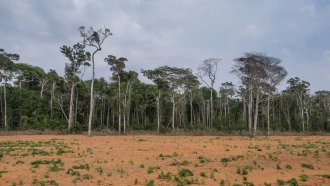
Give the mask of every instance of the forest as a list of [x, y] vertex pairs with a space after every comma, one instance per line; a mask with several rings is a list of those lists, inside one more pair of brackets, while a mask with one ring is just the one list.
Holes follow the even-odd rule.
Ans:
[[[281, 59], [256, 52], [247, 52], [234, 59], [235, 64], [231, 72], [239, 78], [240, 84], [234, 84], [230, 82], [223, 82], [220, 87], [214, 87], [215, 82], [222, 82], [217, 77], [217, 69], [221, 67], [221, 58], [211, 58], [203, 60], [198, 69], [194, 69], [166, 66], [162, 66], [152, 69], [142, 69], [138, 72], [124, 68], [129, 59], [109, 54], [104, 57], [104, 61], [98, 61], [94, 59], [102, 49], [102, 45], [112, 34], [108, 28], [96, 30], [83, 27], [78, 28], [82, 40], [71, 46], [53, 46], [59, 48], [58, 52], [68, 58], [64, 67], [65, 76], [61, 76], [53, 69], [48, 70], [19, 61], [19, 54], [0, 48], [0, 112], [1, 130], [7, 131], [38, 130], [49, 130], [60, 131], [64, 133], [80, 133], [88, 131], [89, 136], [95, 131], [116, 131], [120, 134], [128, 134], [132, 131], [151, 131], [161, 133], [196, 130], [234, 132], [244, 132], [252, 136], [257, 136], [257, 132], [268, 135], [274, 132], [330, 132], [330, 91], [322, 90], [312, 93], [308, 90], [311, 83], [298, 77], [287, 77], [288, 73], [281, 64]], [[95, 78], [95, 63], [107, 63], [109, 68], [109, 77]], [[286, 89], [279, 91], [276, 87], [286, 79]], [[151, 84], [140, 81], [139, 73], [151, 80]], [[87, 77], [83, 74], [87, 68], [92, 69], [92, 77]]]

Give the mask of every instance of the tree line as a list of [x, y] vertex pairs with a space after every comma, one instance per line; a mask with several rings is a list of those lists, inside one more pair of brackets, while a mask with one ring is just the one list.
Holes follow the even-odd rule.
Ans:
[[[139, 81], [138, 72], [127, 70], [125, 65], [129, 61], [124, 57], [118, 57], [108, 54], [103, 61], [95, 61], [95, 57], [102, 48], [103, 43], [112, 35], [109, 28], [95, 30], [91, 27], [87, 29], [83, 26], [78, 29], [82, 40], [72, 46], [62, 45], [59, 50], [67, 59], [64, 69], [65, 75], [61, 76], [53, 69], [46, 72], [42, 68], [25, 63], [20, 63], [18, 54], [9, 53], [0, 48], [0, 118], [2, 130], [27, 130], [31, 129], [42, 130], [47, 129], [79, 133], [86, 130], [90, 136], [93, 130], [116, 130], [120, 134], [126, 134], [133, 130], [147, 130], [161, 132], [166, 132], [180, 130], [191, 130], [248, 131], [249, 135], [255, 136], [258, 130], [269, 135], [272, 131], [319, 132], [330, 132], [330, 91], [325, 90], [317, 91], [312, 95], [309, 91], [310, 83], [297, 77], [290, 78], [287, 82], [287, 88], [282, 91], [277, 91], [277, 86], [287, 77], [287, 72], [278, 58], [255, 52], [246, 53], [234, 59], [234, 65], [231, 72], [239, 78], [241, 84], [235, 85], [231, 82], [223, 82], [219, 88], [214, 86], [217, 81], [217, 70], [221, 63], [221, 58], [210, 58], [203, 61], [195, 74], [192, 69], [167, 66], [162, 66], [152, 69], [141, 69], [141, 73], [154, 83], [150, 84]], [[109, 82], [104, 77], [95, 78], [95, 63], [104, 63], [108, 64], [111, 75]], [[86, 68], [92, 68], [92, 80], [82, 80]]]

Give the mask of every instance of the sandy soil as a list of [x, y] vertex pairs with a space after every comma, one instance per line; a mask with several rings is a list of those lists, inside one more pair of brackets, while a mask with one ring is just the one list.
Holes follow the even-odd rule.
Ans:
[[[300, 137], [291, 136], [271, 137], [267, 138], [263, 137], [252, 138], [244, 137], [190, 136], [99, 136], [89, 137], [76, 135], [68, 136], [0, 136], [0, 185], [109, 185], [152, 185], [152, 181], [156, 185], [183, 185], [191, 183], [202, 185], [222, 185], [246, 184], [263, 185], [267, 182], [277, 186], [281, 181], [288, 185], [287, 181], [295, 178], [300, 185], [330, 185], [330, 136], [322, 136]], [[38, 160], [54, 160], [50, 163], [35, 165]]]

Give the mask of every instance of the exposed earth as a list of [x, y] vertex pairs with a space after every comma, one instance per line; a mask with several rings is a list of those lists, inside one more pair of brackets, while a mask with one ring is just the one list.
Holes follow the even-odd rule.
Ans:
[[235, 136], [231, 137], [219, 136], [164, 136], [148, 135], [126, 136], [99, 136], [89, 137], [81, 135], [21, 135], [17, 136], [0, 136], [0, 185], [144, 185], [186, 185], [190, 184], [199, 185], [264, 185], [268, 184], [275, 185], [292, 185], [296, 182], [300, 185], [330, 185], [330, 136], [283, 136], [261, 137], [252, 138]]

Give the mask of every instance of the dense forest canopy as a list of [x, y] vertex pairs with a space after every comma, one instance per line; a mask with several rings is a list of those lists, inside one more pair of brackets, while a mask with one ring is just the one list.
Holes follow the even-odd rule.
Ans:
[[[290, 78], [286, 83], [286, 89], [278, 92], [277, 87], [287, 76], [287, 72], [278, 58], [255, 52], [249, 52], [235, 58], [232, 72], [240, 80], [240, 84], [235, 85], [231, 82], [223, 82], [220, 87], [215, 87], [215, 82], [220, 82], [217, 69], [221, 67], [222, 61], [218, 58], [211, 58], [203, 60], [198, 69], [194, 69], [166, 66], [162, 66], [152, 69], [141, 69], [141, 73], [154, 83], [148, 84], [139, 80], [138, 72], [127, 70], [125, 64], [135, 60], [113, 56], [110, 52], [104, 57], [104, 61], [98, 61], [94, 58], [102, 49], [102, 45], [112, 34], [108, 28], [98, 30], [79, 28], [82, 41], [72, 46], [56, 46], [67, 59], [66, 64], [63, 68], [66, 74], [62, 77], [54, 70], [46, 71], [39, 67], [31, 65], [19, 60], [19, 55], [9, 53], [4, 49], [0, 49], [0, 118], [2, 130], [25, 130], [32, 129], [43, 130], [47, 129], [79, 133], [86, 130], [90, 136], [93, 130], [115, 130], [122, 134], [128, 133], [132, 130], [144, 130], [162, 132], [181, 130], [248, 131], [251, 136], [255, 136], [258, 131], [269, 134], [273, 131], [320, 132], [330, 132], [330, 91], [324, 90], [316, 91], [313, 95], [309, 91], [310, 83], [297, 77]], [[110, 82], [108, 77], [95, 78], [95, 63], [105, 63], [109, 65]], [[87, 81], [82, 79], [86, 68], [92, 68], [92, 77], [84, 77]]]

